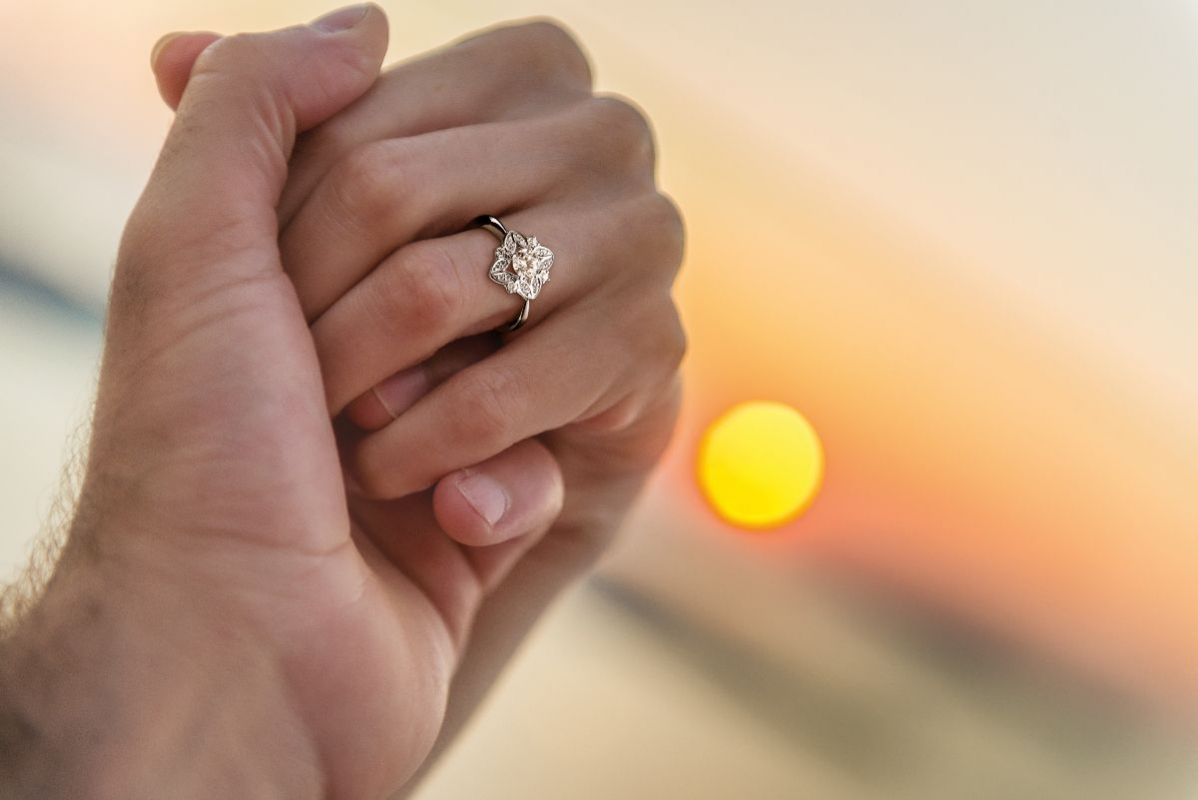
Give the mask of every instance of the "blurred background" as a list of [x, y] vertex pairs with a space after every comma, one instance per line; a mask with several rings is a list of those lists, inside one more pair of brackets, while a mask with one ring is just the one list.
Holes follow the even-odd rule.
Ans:
[[[444, 0], [384, 4], [392, 20], [394, 60], [509, 18], [549, 14], [571, 27], [591, 51], [600, 88], [632, 96], [653, 118], [660, 141], [662, 182], [688, 216], [691, 248], [678, 292], [691, 333], [687, 404], [677, 441], [610, 560], [549, 615], [464, 738], [419, 793], [421, 800], [460, 798], [971, 798], [1178, 798], [1198, 796], [1198, 627], [1198, 2], [743, 1], [700, 5], [673, 0]], [[257, 30], [312, 18], [327, 9], [319, 2], [181, 0], [110, 3], [0, 4], [0, 556], [5, 575], [15, 574], [52, 505], [93, 391], [107, 283], [118, 236], [169, 123], [147, 67], [151, 44], [167, 30]], [[769, 531], [746, 530], [716, 514], [695, 480], [700, 444], [712, 421], [740, 402], [785, 402], [812, 423], [826, 458], [823, 482], [805, 513]]]

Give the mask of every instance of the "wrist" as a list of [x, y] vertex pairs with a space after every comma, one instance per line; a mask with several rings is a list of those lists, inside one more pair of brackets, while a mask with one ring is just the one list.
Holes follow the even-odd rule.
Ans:
[[73, 543], [42, 598], [8, 636], [0, 653], [0, 748], [6, 755], [0, 768], [0, 783], [18, 787], [16, 797], [131, 798], [315, 797], [319, 794], [320, 776], [295, 769], [294, 764], [317, 765], [301, 723], [290, 708], [276, 658], [269, 647], [253, 640], [235, 618], [213, 613], [203, 595], [153, 572], [137, 559], [100, 557], [90, 545]]

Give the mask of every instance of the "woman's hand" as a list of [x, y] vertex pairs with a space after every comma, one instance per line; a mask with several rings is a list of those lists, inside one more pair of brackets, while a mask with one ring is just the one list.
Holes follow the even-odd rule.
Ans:
[[[563, 469], [566, 502], [554, 527], [504, 578], [487, 586], [451, 692], [441, 746], [454, 736], [543, 608], [603, 551], [672, 434], [680, 399], [679, 366], [686, 343], [670, 291], [683, 254], [683, 230], [676, 207], [656, 189], [654, 142], [646, 119], [626, 101], [592, 95], [590, 67], [575, 41], [554, 24], [536, 22], [488, 32], [388, 71], [364, 99], [308, 136], [297, 153], [282, 205], [284, 262], [312, 325], [332, 413], [342, 411], [370, 433], [355, 440], [348, 460], [368, 496], [395, 498], [435, 484], [441, 497], [475, 464], [534, 436], [548, 446]], [[550, 281], [532, 304], [530, 321], [519, 332], [501, 337], [487, 332], [513, 319], [521, 303], [486, 277], [497, 243], [487, 231], [463, 229], [477, 214], [500, 216], [508, 228], [537, 236], [556, 253]], [[385, 503], [354, 501], [377, 538], [388, 539], [392, 513]]]
[[[434, 503], [457, 499], [479, 464], [539, 440], [548, 446], [564, 469], [565, 505], [553, 531], [526, 556], [484, 576], [479, 595], [446, 606], [446, 624], [465, 651], [452, 694], [445, 738], [460, 725], [531, 622], [557, 591], [600, 553], [671, 436], [679, 399], [678, 368], [685, 342], [670, 291], [684, 247], [680, 217], [654, 185], [654, 142], [644, 117], [625, 101], [593, 96], [588, 61], [570, 36], [553, 24], [536, 22], [493, 30], [388, 71], [362, 100], [301, 139], [280, 206], [282, 255], [317, 343], [331, 414], [346, 413], [365, 434], [345, 431], [346, 458], [365, 496], [350, 501], [355, 517], [372, 542], [411, 575], [409, 550], [425, 554], [445, 541], [434, 533], [420, 545], [398, 527], [420, 500], [411, 494], [435, 485]], [[483, 212], [500, 216], [509, 227], [538, 237], [555, 251], [557, 261], [524, 329], [501, 339], [489, 331], [515, 317], [520, 302], [486, 277], [497, 242], [486, 231], [462, 229]], [[194, 33], [159, 55], [156, 72], [168, 103], [182, 94], [188, 58], [216, 35]], [[478, 514], [467, 544], [493, 544], [523, 532], [487, 515], [502, 512], [502, 500]], [[476, 555], [446, 547], [433, 572], [457, 575], [447, 565]], [[491, 483], [491, 501], [511, 488]], [[410, 496], [399, 504], [379, 501]]]

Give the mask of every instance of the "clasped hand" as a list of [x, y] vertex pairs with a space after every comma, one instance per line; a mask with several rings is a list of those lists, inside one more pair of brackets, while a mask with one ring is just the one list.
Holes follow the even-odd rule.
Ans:
[[[73, 768], [46, 774], [46, 784], [99, 797], [385, 797], [411, 782], [435, 745], [451, 738], [542, 609], [603, 550], [668, 441], [679, 407], [678, 369], [685, 341], [670, 292], [684, 247], [679, 214], [655, 187], [653, 141], [646, 119], [626, 101], [593, 95], [588, 61], [570, 35], [545, 21], [497, 28], [381, 73], [388, 26], [379, 8], [348, 8], [307, 25], [250, 35], [181, 34], [164, 39], [152, 57], [159, 88], [177, 113], [152, 177], [126, 228], [116, 269], [87, 476], [67, 550], [46, 595], [13, 638], [11, 676], [48, 654], [72, 690], [13, 679], [18, 705]], [[493, 214], [554, 248], [556, 265], [523, 330], [496, 334], [520, 304], [486, 277], [497, 242], [485, 231], [465, 227], [478, 214]]]

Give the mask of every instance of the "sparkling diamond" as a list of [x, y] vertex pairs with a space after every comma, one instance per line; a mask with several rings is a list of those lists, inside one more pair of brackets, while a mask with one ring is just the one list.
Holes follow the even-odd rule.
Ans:
[[509, 231], [502, 244], [495, 252], [495, 260], [490, 272], [492, 279], [504, 286], [509, 293], [515, 293], [528, 300], [535, 299], [541, 288], [549, 279], [549, 271], [553, 263], [553, 253], [537, 241], [536, 237], [527, 238], [514, 231]]

